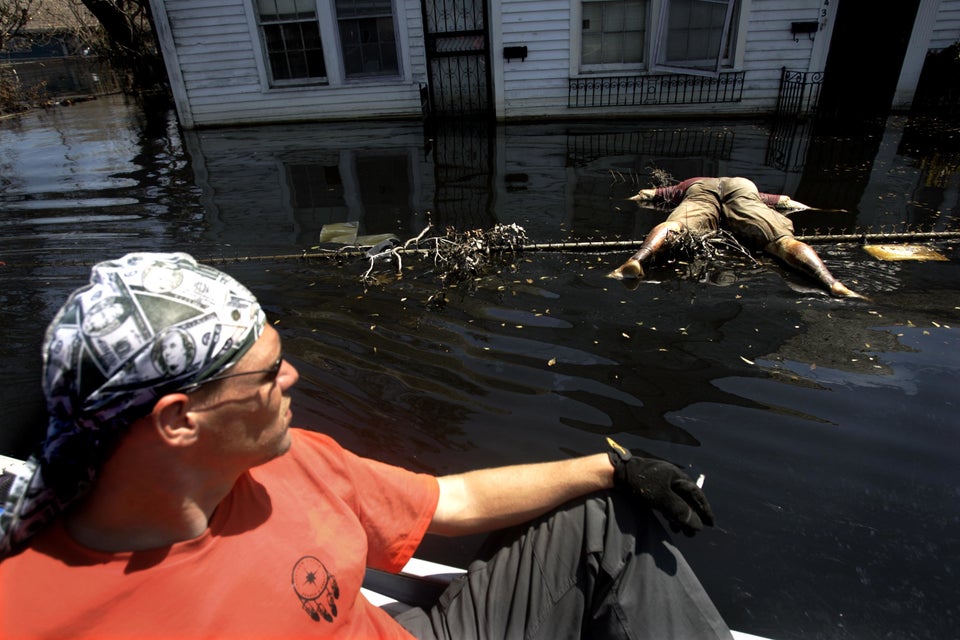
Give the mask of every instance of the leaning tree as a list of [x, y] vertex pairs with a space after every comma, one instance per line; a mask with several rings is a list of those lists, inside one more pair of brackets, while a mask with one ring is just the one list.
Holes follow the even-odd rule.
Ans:
[[99, 53], [109, 58], [116, 68], [127, 72], [131, 89], [138, 91], [155, 90], [166, 85], [166, 73], [154, 33], [151, 14], [148, 0], [70, 0], [75, 3], [80, 2], [96, 19], [102, 28], [102, 39], [98, 47]]

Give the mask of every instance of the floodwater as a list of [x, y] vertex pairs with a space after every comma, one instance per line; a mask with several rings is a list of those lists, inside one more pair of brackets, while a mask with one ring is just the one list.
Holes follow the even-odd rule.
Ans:
[[[324, 224], [353, 222], [361, 233], [415, 237], [426, 225], [485, 230], [497, 223], [522, 225], [531, 243], [641, 238], [666, 212], [625, 201], [658, 167], [681, 179], [693, 175], [745, 175], [767, 190], [835, 211], [808, 212], [796, 218], [799, 235], [956, 230], [960, 221], [960, 130], [954, 125], [898, 117], [842, 128], [746, 121], [648, 121], [425, 128], [419, 123], [318, 124], [180, 132], [169, 110], [142, 110], [115, 97], [0, 121], [0, 316], [4, 338], [0, 346], [0, 453], [24, 456], [44, 428], [38, 378], [41, 333], [68, 291], [84, 283], [91, 262], [135, 250], [184, 250], [219, 264], [258, 293], [301, 375], [294, 406], [295, 423], [330, 433], [361, 454], [436, 473], [599, 451], [605, 434], [703, 474], [719, 526], [679, 544], [732, 627], [776, 639], [957, 638], [960, 477], [956, 381], [960, 365], [960, 241], [919, 239], [949, 260], [881, 262], [853, 241], [814, 244], [835, 274], [870, 301], [838, 301], [768, 261], [662, 262], [633, 290], [603, 276], [629, 253], [624, 249], [593, 252], [532, 251], [491, 263], [479, 277], [445, 289], [431, 261], [408, 255], [397, 278], [396, 265], [376, 264], [375, 282], [365, 285], [366, 259], [285, 259], [314, 251]], [[462, 563], [479, 542], [427, 540], [423, 556]]]

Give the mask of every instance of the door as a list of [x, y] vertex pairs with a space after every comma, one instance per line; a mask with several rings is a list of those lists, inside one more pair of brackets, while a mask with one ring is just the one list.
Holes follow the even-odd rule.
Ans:
[[482, 114], [490, 113], [492, 109], [492, 86], [490, 72], [489, 39], [487, 31], [488, 18], [485, 0], [421, 0], [425, 33], [428, 74], [428, 113], [439, 115]]

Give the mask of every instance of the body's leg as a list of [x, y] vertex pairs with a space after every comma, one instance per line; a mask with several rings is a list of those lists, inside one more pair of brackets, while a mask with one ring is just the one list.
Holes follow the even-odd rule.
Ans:
[[789, 265], [821, 282], [834, 296], [859, 298], [863, 297], [847, 288], [844, 284], [834, 277], [812, 247], [790, 236], [784, 236], [766, 245], [765, 250], [772, 255], [782, 260]]
[[812, 247], [794, 238], [794, 228], [791, 220], [763, 203], [752, 181], [741, 178], [722, 179], [723, 197], [723, 209], [727, 223], [733, 232], [754, 247], [763, 247], [765, 251], [794, 268], [820, 281], [835, 297], [862, 297], [850, 290], [832, 275]]
[[493, 639], [560, 640], [571, 638], [731, 639], [731, 634], [689, 566], [677, 550], [651, 510], [639, 508], [623, 494], [605, 492], [574, 501], [548, 516], [503, 534], [469, 567], [468, 573], [454, 582], [431, 610], [415, 609], [399, 614], [396, 619], [418, 638], [440, 638], [454, 640]]
[[719, 228], [720, 218], [720, 180], [712, 178], [696, 182], [688, 188], [681, 203], [671, 212], [666, 221], [657, 225], [649, 232], [639, 250], [618, 268], [608, 274], [608, 277], [619, 279], [631, 279], [642, 278], [644, 274], [642, 264], [647, 261], [667, 243], [675, 235], [688, 228], [694, 231], [715, 230]]
[[641, 264], [648, 260], [674, 235], [679, 233], [685, 228], [683, 224], [675, 220], [668, 220], [657, 225], [649, 232], [639, 250], [618, 268], [608, 274], [608, 277], [619, 279], [632, 279], [641, 278], [645, 275]]

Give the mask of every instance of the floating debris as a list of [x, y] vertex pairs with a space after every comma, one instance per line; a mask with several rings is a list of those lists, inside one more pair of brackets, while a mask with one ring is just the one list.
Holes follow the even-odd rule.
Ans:
[[480, 276], [491, 263], [512, 257], [521, 252], [527, 240], [525, 229], [515, 224], [498, 224], [488, 230], [475, 229], [462, 232], [458, 232], [452, 228], [448, 228], [443, 238], [429, 238], [426, 242], [434, 241], [434, 248], [430, 253], [433, 259], [436, 272], [444, 286], [473, 279]]
[[675, 234], [671, 242], [671, 249], [691, 259], [697, 258], [709, 260], [715, 260], [726, 254], [733, 253], [743, 257], [755, 265], [761, 264], [753, 256], [751, 252], [741, 245], [739, 241], [732, 234], [725, 230], [713, 230], [705, 232], [695, 232], [685, 227], [681, 233]]
[[864, 249], [871, 255], [881, 260], [888, 261], [949, 261], [949, 259], [935, 250], [927, 246], [922, 245], [890, 244], [875, 244], [871, 245], [864, 245]]

